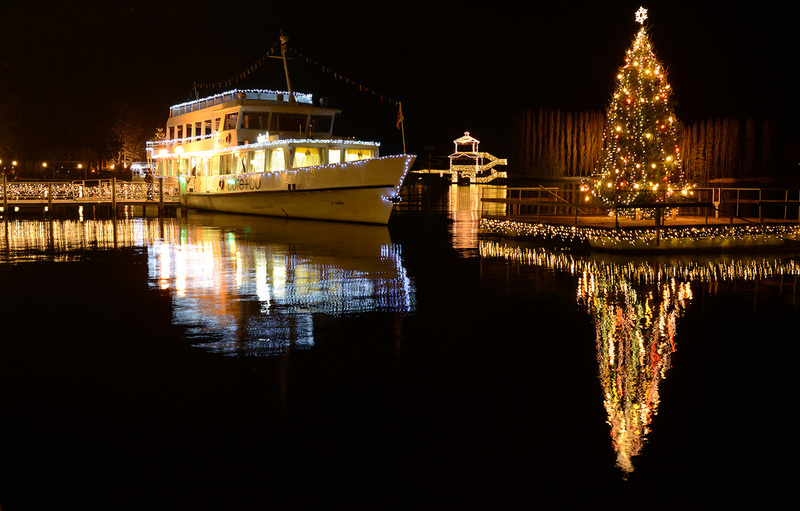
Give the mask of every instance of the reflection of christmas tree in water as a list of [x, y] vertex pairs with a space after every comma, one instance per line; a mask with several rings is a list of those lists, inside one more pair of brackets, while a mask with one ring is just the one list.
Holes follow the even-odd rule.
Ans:
[[645, 292], [644, 297], [622, 275], [584, 273], [579, 281], [578, 298], [595, 318], [599, 376], [604, 392], [604, 405], [608, 416], [618, 466], [627, 474], [633, 470], [632, 457], [639, 454], [652, 419], [656, 415], [659, 402], [658, 387], [670, 366], [670, 358], [675, 349], [674, 341], [676, 321], [691, 295], [689, 283], [679, 283], [675, 280], [657, 285], [656, 292]]
[[678, 319], [693, 299], [692, 285], [701, 285], [711, 294], [716, 294], [721, 283], [735, 287], [742, 283], [755, 290], [760, 290], [759, 282], [771, 282], [770, 288], [779, 290], [800, 280], [800, 262], [789, 254], [781, 259], [743, 253], [737, 256], [699, 253], [680, 257], [589, 255], [584, 256], [567, 251], [555, 250], [507, 239], [502, 241], [481, 240], [479, 248], [482, 259], [487, 262], [498, 259], [515, 262], [518, 274], [524, 274], [524, 267], [552, 270], [574, 276], [577, 284], [576, 297], [578, 304], [591, 315], [596, 325], [596, 350], [603, 397], [618, 464], [627, 476], [633, 469], [633, 457], [639, 455], [659, 406], [659, 386], [671, 365], [671, 358], [676, 349], [676, 327]]
[[645, 27], [646, 9], [640, 8], [635, 17], [642, 26], [626, 54], [624, 66], [619, 70], [615, 91], [607, 110], [603, 149], [598, 164], [597, 174], [584, 189], [604, 204], [639, 204], [667, 198], [686, 187], [681, 166], [681, 156], [678, 141], [680, 125], [675, 115], [671, 99], [672, 90], [667, 82], [665, 66], [656, 58], [651, 40]]

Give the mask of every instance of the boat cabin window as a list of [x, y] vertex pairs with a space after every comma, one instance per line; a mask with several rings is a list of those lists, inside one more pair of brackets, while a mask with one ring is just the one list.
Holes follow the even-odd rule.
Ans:
[[189, 124], [185, 125], [185, 131], [187, 139], [192, 137], [192, 124]]
[[268, 151], [264, 150], [258, 150], [249, 152], [249, 172], [265, 172], [267, 167], [267, 161], [266, 159]]
[[294, 151], [294, 156], [292, 164], [293, 168], [313, 166], [321, 164], [321, 150], [318, 148], [297, 147]]
[[203, 121], [203, 133], [205, 136], [209, 136], [212, 134], [212, 130], [211, 119]]
[[215, 118], [214, 121], [214, 125], [213, 130], [214, 132], [218, 132], [220, 129], [221, 118]]
[[224, 130], [233, 130], [237, 129], [238, 121], [238, 112], [233, 113], [225, 114], [225, 123]]
[[304, 132], [307, 118], [306, 115], [283, 113], [272, 113], [269, 131], [276, 131], [291, 132], [291, 131]]
[[168, 128], [167, 133], [167, 139], [170, 140], [174, 139], [175, 137], [175, 133], [174, 126], [173, 128], [172, 126]]
[[246, 129], [265, 130], [268, 125], [268, 120], [269, 114], [261, 112], [242, 112], [242, 128]]
[[176, 131], [175, 136], [176, 134], [176, 139], [180, 139], [183, 138], [183, 127], [182, 125], [178, 125], [177, 127], [176, 125]]
[[233, 157], [231, 173], [237, 174], [242, 173], [246, 173], [248, 165], [248, 151], [243, 153], [234, 153]]
[[345, 155], [346, 161], [353, 161], [373, 158], [374, 151], [370, 149], [347, 149]]
[[232, 154], [220, 154], [219, 170], [219, 174], [230, 174], [232, 166]]
[[329, 149], [328, 156], [328, 163], [340, 163], [341, 161], [341, 153], [342, 153], [341, 149]]
[[284, 152], [283, 148], [276, 148], [271, 150], [270, 151], [270, 171], [281, 171], [286, 169], [285, 161]]

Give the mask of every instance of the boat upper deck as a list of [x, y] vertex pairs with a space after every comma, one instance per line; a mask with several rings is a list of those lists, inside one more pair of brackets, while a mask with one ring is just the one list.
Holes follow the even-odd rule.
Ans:
[[214, 106], [220, 105], [230, 101], [241, 99], [258, 100], [272, 103], [276, 105], [282, 105], [291, 104], [290, 97], [292, 95], [296, 104], [313, 106], [313, 96], [310, 94], [296, 92], [292, 93], [263, 89], [235, 89], [229, 91], [183, 103], [177, 104], [170, 107], [170, 117], [173, 117], [202, 110]]

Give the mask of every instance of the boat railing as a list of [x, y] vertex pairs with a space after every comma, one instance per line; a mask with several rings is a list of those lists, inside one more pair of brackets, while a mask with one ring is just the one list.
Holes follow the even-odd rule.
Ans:
[[[189, 113], [237, 99], [250, 99], [267, 100], [279, 102], [288, 101], [289, 92], [281, 91], [258, 89], [236, 89], [211, 96], [175, 105], [170, 108], [170, 117], [172, 117]], [[312, 94], [293, 92], [294, 99], [298, 103], [312, 104]]]

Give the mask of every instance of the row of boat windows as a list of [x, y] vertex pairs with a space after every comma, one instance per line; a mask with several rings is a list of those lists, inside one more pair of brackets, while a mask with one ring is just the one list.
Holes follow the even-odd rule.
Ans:
[[273, 132], [304, 132], [308, 129], [315, 133], [326, 133], [330, 134], [332, 126], [332, 116], [326, 115], [313, 115], [271, 112], [250, 112], [245, 111], [229, 113], [223, 117], [168, 127], [167, 138], [171, 140], [187, 138], [208, 136], [217, 131], [223, 131], [239, 129], [262, 130]]
[[289, 168], [299, 168], [332, 163], [347, 162], [373, 158], [376, 153], [371, 149], [346, 149], [307, 147], [297, 147], [290, 150], [282, 147], [216, 155], [210, 157], [194, 156], [188, 158], [176, 159], [163, 158], [158, 160], [157, 176], [195, 175], [199, 176], [237, 174], [252, 172], [274, 172], [283, 171]]

